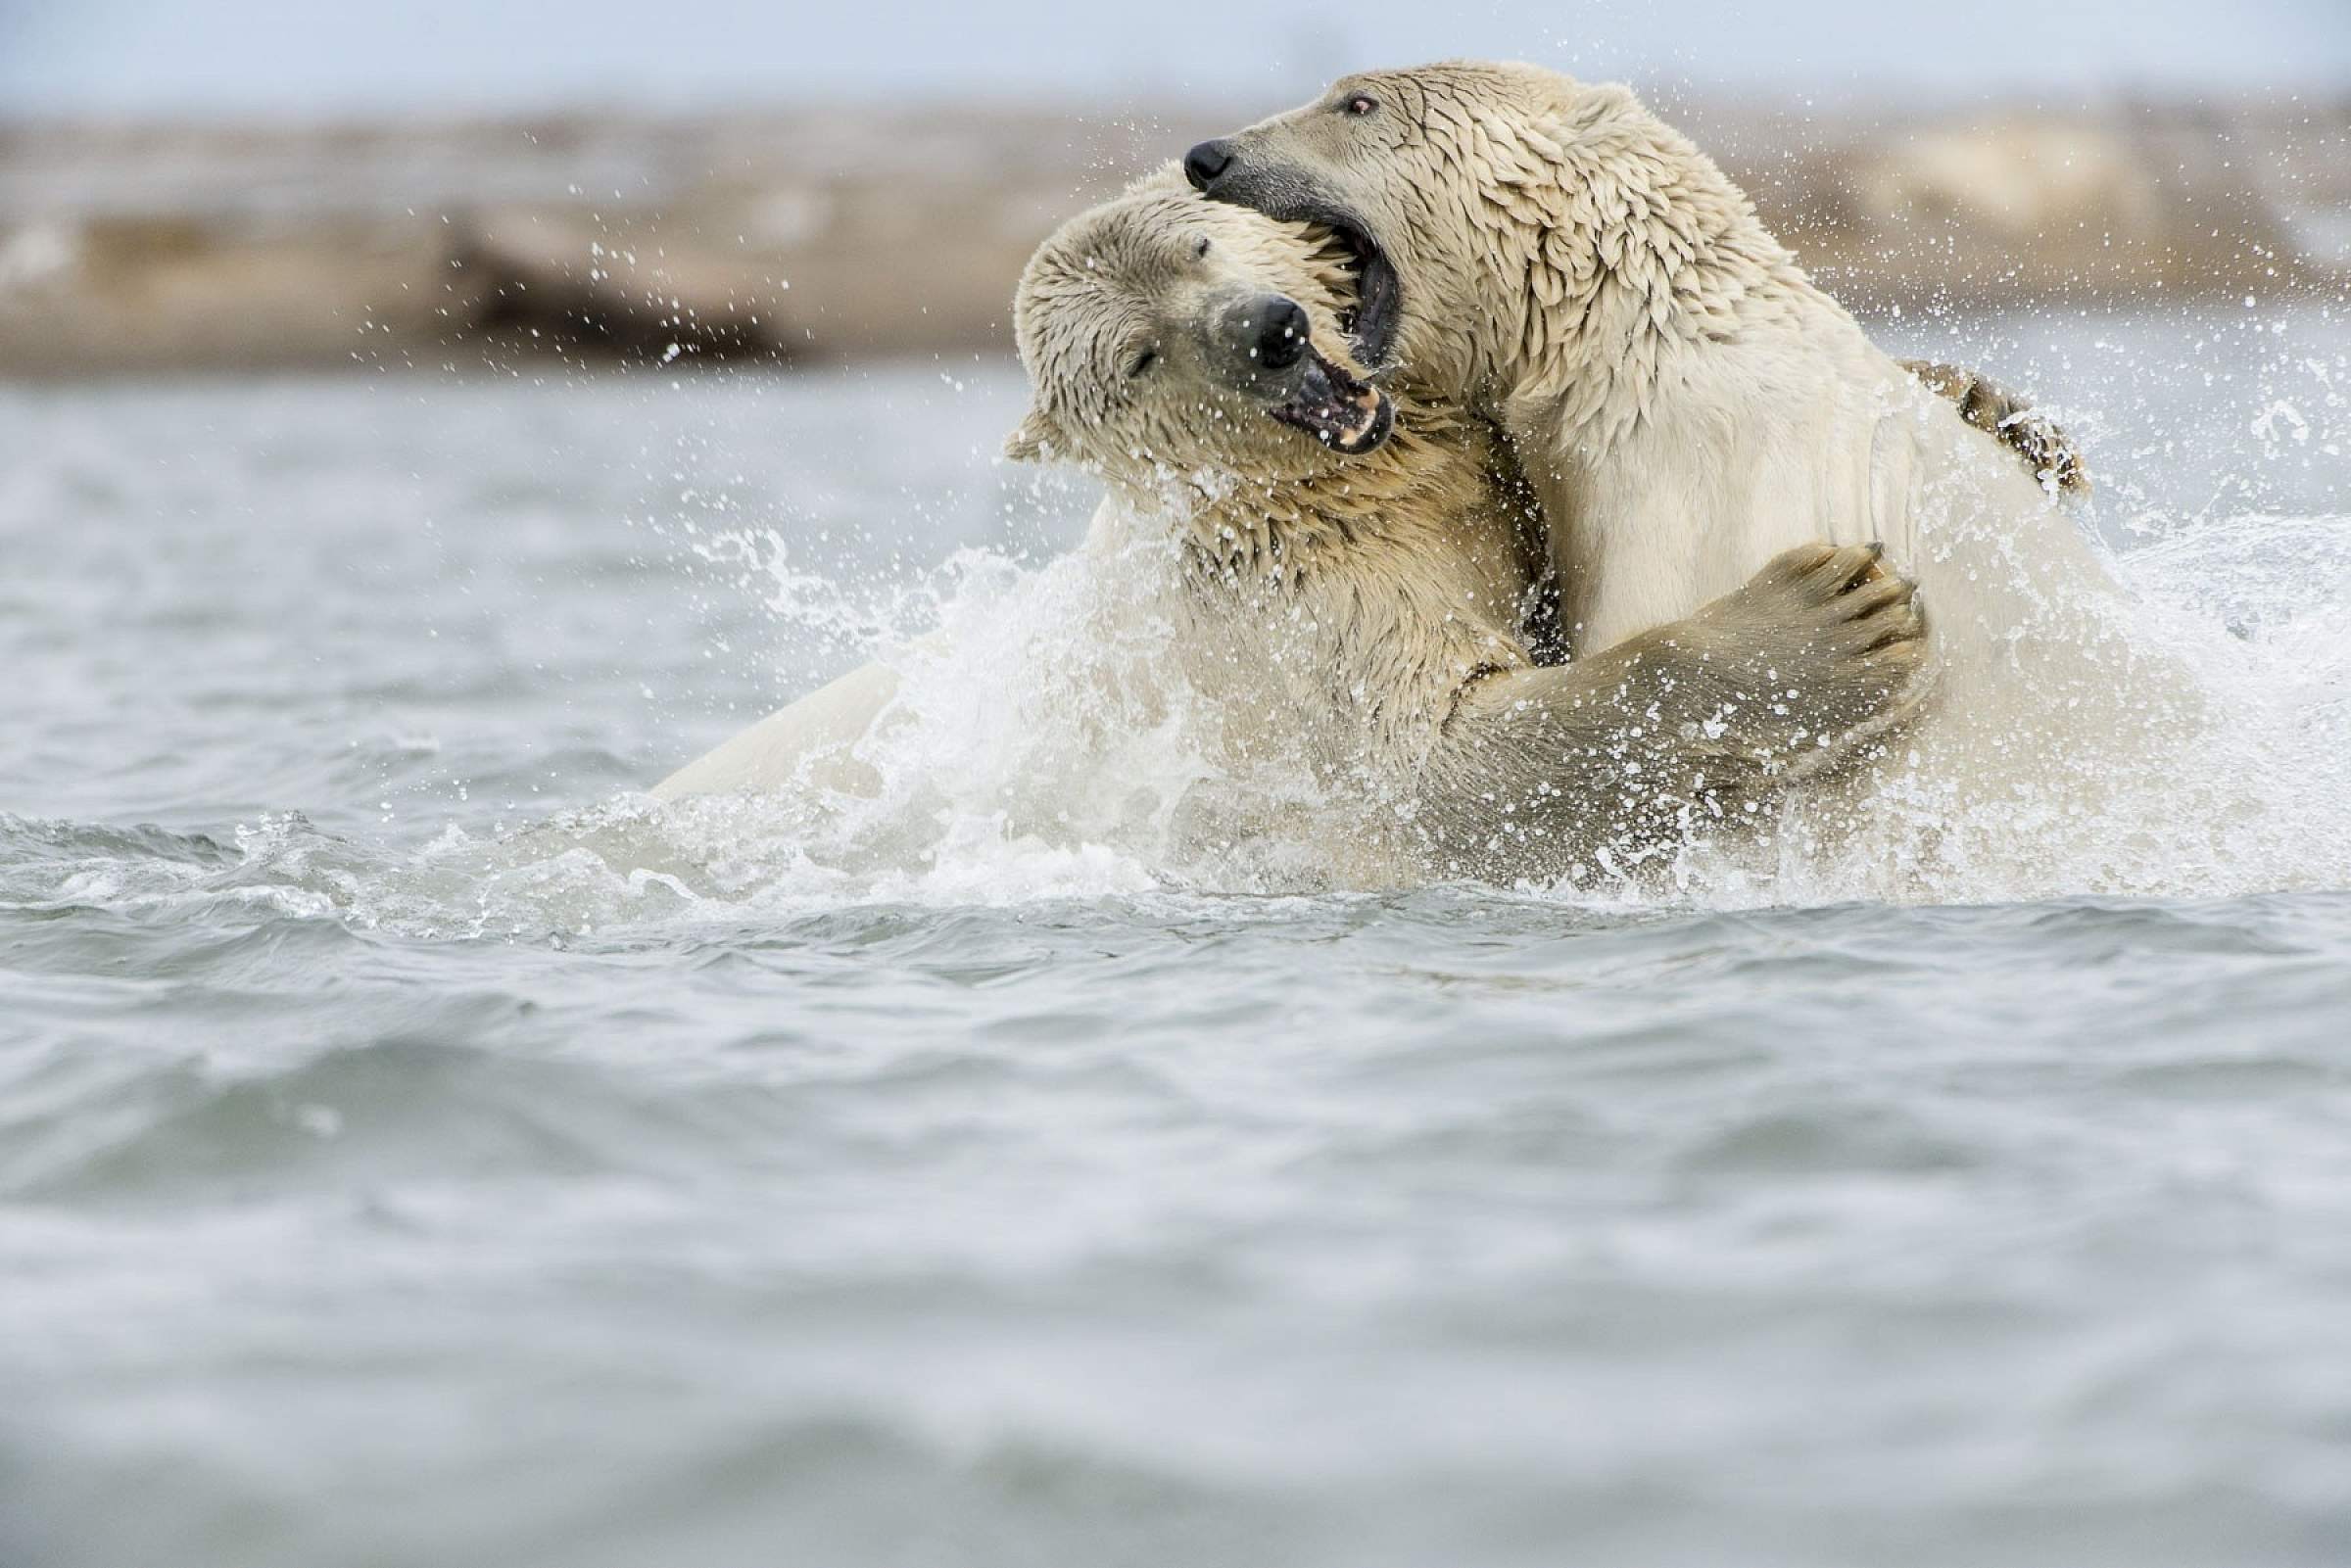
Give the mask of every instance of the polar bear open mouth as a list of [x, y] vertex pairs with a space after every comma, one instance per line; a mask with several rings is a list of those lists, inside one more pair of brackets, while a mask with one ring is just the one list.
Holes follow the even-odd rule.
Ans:
[[1338, 298], [1340, 327], [1348, 337], [1360, 362], [1375, 371], [1385, 366], [1400, 313], [1401, 278], [1395, 266], [1363, 224], [1351, 215], [1329, 208], [1297, 215], [1322, 256], [1335, 263], [1325, 270]]
[[1288, 400], [1267, 410], [1270, 417], [1310, 434], [1333, 450], [1347, 455], [1360, 455], [1378, 448], [1393, 429], [1393, 407], [1386, 395], [1327, 359], [1309, 343], [1297, 384]]

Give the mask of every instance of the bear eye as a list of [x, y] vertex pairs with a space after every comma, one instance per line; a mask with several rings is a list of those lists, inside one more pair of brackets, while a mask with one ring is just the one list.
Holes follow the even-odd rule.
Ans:
[[1138, 377], [1147, 372], [1156, 362], [1159, 356], [1156, 349], [1146, 347], [1138, 352], [1128, 363], [1126, 373], [1129, 378]]
[[1352, 118], [1362, 118], [1370, 115], [1379, 107], [1377, 101], [1367, 94], [1358, 93], [1347, 100], [1342, 107], [1343, 113]]
[[1211, 248], [1211, 239], [1204, 234], [1195, 239], [1193, 250], [1193, 256], [1195, 260], [1206, 257]]

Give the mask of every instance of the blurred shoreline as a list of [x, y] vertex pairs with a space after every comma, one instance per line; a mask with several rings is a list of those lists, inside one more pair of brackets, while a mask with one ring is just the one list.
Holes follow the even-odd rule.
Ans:
[[[569, 115], [341, 125], [0, 122], [0, 377], [346, 367], [512, 368], [536, 361], [733, 359], [787, 364], [1008, 352], [1009, 299], [1023, 261], [1052, 226], [1200, 137], [1250, 119], [1266, 106], [1204, 104], [1117, 117], [973, 105], [902, 111], [848, 105], [676, 118]], [[2351, 289], [2351, 96], [2329, 101], [2122, 102], [2070, 111], [1999, 107], [1936, 114], [1660, 101], [1660, 108], [1726, 166], [1824, 285], [1860, 310], [2345, 296]]]

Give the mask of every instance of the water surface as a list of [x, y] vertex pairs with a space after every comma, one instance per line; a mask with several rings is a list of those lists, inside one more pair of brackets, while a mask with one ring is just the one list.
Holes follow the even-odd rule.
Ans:
[[[2334, 801], [2249, 796], [2309, 865], [2182, 866], [2161, 897], [1825, 905], [1466, 888], [1292, 894], [1158, 865], [1129, 841], [1026, 832], [988, 801], [1032, 751], [942, 758], [934, 839], [911, 865], [861, 861], [786, 810], [657, 811], [630, 792], [795, 691], [927, 624], [1012, 626], [1050, 610], [1088, 494], [989, 465], [1020, 390], [1001, 369], [929, 366], [804, 376], [451, 383], [418, 377], [0, 391], [0, 667], [10, 672], [0, 826], [0, 1561], [72, 1565], [1175, 1564], [2232, 1564], [2339, 1561], [2351, 1516], [2351, 896], [2326, 854]], [[2095, 523], [2150, 594], [2231, 626], [2255, 671], [2292, 670], [2311, 755], [2339, 757], [2351, 624], [2341, 323], [2247, 314], [1926, 324], [1908, 343], [2029, 382], [2084, 433], [2105, 491]]]

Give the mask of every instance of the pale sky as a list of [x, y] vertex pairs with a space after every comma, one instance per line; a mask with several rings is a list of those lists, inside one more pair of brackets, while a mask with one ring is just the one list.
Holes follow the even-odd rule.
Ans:
[[0, 0], [0, 116], [55, 113], [283, 115], [575, 107], [660, 108], [832, 98], [1023, 97], [1064, 102], [1214, 95], [1281, 105], [1345, 69], [1463, 55], [1532, 58], [1583, 75], [1787, 97], [2083, 98], [2124, 92], [2351, 92], [2351, 0], [2055, 0], [2004, 5], [1955, 0], [1681, 0], [1677, 3], [1520, 0], [1262, 0], [1258, 5], [1078, 5], [1069, 0], [669, 0], [531, 5], [515, 0], [425, 0], [372, 6], [346, 0]]

